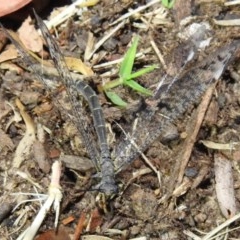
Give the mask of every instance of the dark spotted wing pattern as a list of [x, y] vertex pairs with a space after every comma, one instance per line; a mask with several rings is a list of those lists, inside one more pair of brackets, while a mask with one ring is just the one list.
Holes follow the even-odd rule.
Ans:
[[[191, 69], [182, 77], [173, 83], [171, 87], [166, 92], [162, 92], [160, 98], [157, 102], [154, 107], [148, 106], [146, 109], [139, 113], [138, 121], [132, 133], [130, 134], [131, 138], [120, 142], [116, 147], [114, 155], [115, 157], [115, 167], [120, 170], [126, 166], [139, 156], [141, 152], [145, 151], [154, 141], [164, 135], [166, 129], [177, 120], [182, 117], [186, 110], [195, 104], [199, 103], [202, 96], [210, 85], [220, 78], [225, 69], [236, 54], [237, 50], [240, 46], [240, 40], [236, 40], [231, 43], [224, 46], [212, 54], [205, 60], [196, 67]], [[138, 149], [131, 144], [131, 139], [135, 141], [135, 143], [138, 147]]]
[[[106, 130], [104, 116], [97, 96], [93, 89], [90, 86], [80, 79], [80, 80], [74, 82], [71, 77], [70, 73], [66, 64], [63, 56], [57, 44], [49, 32], [46, 26], [40, 17], [34, 12], [39, 27], [46, 42], [50, 52], [53, 61], [55, 66], [56, 67], [61, 78], [62, 83], [66, 86], [67, 93], [71, 102], [73, 114], [76, 119], [78, 129], [84, 142], [90, 156], [95, 165], [100, 165], [101, 175], [101, 181], [98, 186], [97, 190], [101, 191], [108, 195], [115, 194], [117, 190], [117, 186], [115, 182], [115, 176], [113, 163], [110, 157], [109, 147], [108, 147]], [[98, 139], [99, 144], [100, 148], [100, 158], [98, 152], [92, 143], [85, 125], [83, 118], [83, 113], [82, 109], [80, 105], [77, 101], [76, 93], [80, 93], [85, 99], [89, 105], [90, 109], [92, 113], [94, 125]], [[35, 63], [25, 50], [2, 26], [3, 29], [9, 38], [17, 48], [28, 67], [34, 71], [33, 67]], [[41, 76], [37, 74], [38, 79], [41, 81], [47, 86], [47, 84]]]

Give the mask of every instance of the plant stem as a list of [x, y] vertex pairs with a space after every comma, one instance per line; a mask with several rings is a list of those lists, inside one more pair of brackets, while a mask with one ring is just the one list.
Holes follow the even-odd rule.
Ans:
[[116, 87], [122, 84], [123, 82], [121, 78], [117, 79], [111, 81], [107, 83], [103, 86], [103, 90], [108, 90]]

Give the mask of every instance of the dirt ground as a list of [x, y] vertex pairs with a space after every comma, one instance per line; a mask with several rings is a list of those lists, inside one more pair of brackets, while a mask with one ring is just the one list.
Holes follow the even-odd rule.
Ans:
[[[239, 208], [240, 192], [239, 164], [240, 98], [239, 92], [240, 86], [238, 71], [239, 56], [230, 64], [216, 85], [210, 87], [200, 103], [196, 104], [169, 129], [165, 131], [167, 140], [160, 142], [158, 138], [144, 153], [153, 168], [140, 156], [115, 174], [119, 190], [114, 196], [104, 198], [103, 194], [93, 190], [99, 179], [75, 125], [77, 121], [71, 120], [71, 106], [66, 96], [64, 86], [60, 86], [58, 76], [52, 68], [38, 64], [42, 75], [52, 89], [47, 89], [26, 66], [14, 52], [8, 52], [8, 58], [3, 60], [5, 50], [11, 51], [12, 44], [1, 34], [0, 77], [0, 203], [0, 239], [16, 239], [26, 228], [30, 226], [41, 207], [40, 194], [48, 194], [52, 163], [61, 158], [62, 164], [60, 185], [63, 196], [62, 200], [57, 235], [54, 226], [55, 212], [51, 208], [38, 231], [37, 239], [191, 239], [240, 239], [239, 218], [212, 234], [212, 230], [237, 214]], [[183, 72], [189, 70], [221, 46], [233, 39], [239, 38], [239, 27], [230, 25], [232, 19], [240, 19], [240, 5], [225, 6], [223, 1], [177, 0], [172, 9], [164, 8], [159, 1], [127, 17], [126, 14], [152, 1], [107, 1], [103, 0], [90, 6], [80, 15], [76, 14], [52, 30], [64, 55], [83, 59], [86, 68], [84, 74], [81, 66], [79, 71], [85, 75], [85, 80], [98, 94], [107, 124], [108, 139], [112, 152], [125, 139], [117, 123], [126, 131], [131, 130], [133, 121], [137, 118], [139, 109], [151, 102], [151, 97], [144, 96], [125, 86], [112, 89], [128, 103], [127, 107], [121, 108], [113, 104], [104, 94], [99, 86], [118, 77], [119, 63], [113, 62], [123, 57], [130, 45], [133, 36], [140, 35], [134, 71], [153, 64], [158, 64], [157, 69], [136, 79], [143, 86], [153, 91], [166, 72], [173, 76], [179, 73], [183, 67], [186, 57], [186, 41], [179, 36], [193, 23], [208, 22], [210, 27], [207, 38], [211, 38], [210, 46], [199, 52]], [[97, 142], [88, 105], [84, 101], [81, 106], [86, 109], [86, 124], [93, 139]], [[87, 49], [91, 52], [99, 41], [116, 27], [120, 27], [90, 56], [86, 54]], [[45, 63], [51, 63], [48, 51], [45, 47], [42, 51], [36, 51], [38, 56], [44, 58]], [[47, 13], [53, 10], [49, 7], [44, 14], [38, 13], [43, 19], [51, 17]], [[226, 20], [225, 26], [220, 25], [220, 20]], [[33, 36], [29, 42], [36, 44]], [[94, 40], [91, 46], [89, 39]], [[155, 45], [160, 53], [154, 50]], [[80, 73], [75, 71], [74, 76]], [[51, 87], [58, 84], [57, 88]]]

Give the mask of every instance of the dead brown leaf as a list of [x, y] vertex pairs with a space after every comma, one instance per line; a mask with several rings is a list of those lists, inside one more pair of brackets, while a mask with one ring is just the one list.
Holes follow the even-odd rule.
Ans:
[[42, 40], [38, 32], [32, 23], [32, 20], [29, 16], [23, 23], [21, 27], [20, 27], [18, 31], [20, 39], [27, 49], [32, 51], [33, 52], [39, 52], [42, 50], [43, 44]]
[[20, 141], [15, 153], [15, 155], [13, 161], [13, 167], [19, 168], [19, 167], [21, 164], [26, 158], [30, 153], [32, 146], [36, 139], [35, 132], [35, 126], [34, 122], [30, 116], [25, 110], [23, 105], [22, 104], [19, 99], [16, 99], [16, 103], [20, 111], [20, 113], [26, 125], [26, 131], [24, 136], [21, 141]]
[[92, 211], [91, 216], [91, 218], [89, 226], [89, 231], [92, 232], [96, 232], [96, 229], [101, 225], [103, 221], [103, 217], [100, 214], [97, 208], [96, 208]]
[[13, 71], [19, 74], [19, 75], [23, 72], [22, 68], [21, 68], [15, 64], [13, 64], [13, 63], [9, 61], [10, 62], [4, 62], [0, 64], [0, 69], [8, 70]]
[[70, 70], [74, 70], [81, 73], [86, 76], [93, 76], [94, 74], [94, 73], [90, 67], [89, 67], [80, 60], [82, 59], [79, 59], [71, 57], [65, 57], [65, 60]]
[[234, 191], [233, 177], [232, 168], [232, 163], [222, 155], [218, 154], [214, 154], [214, 162], [215, 178], [216, 184], [215, 186], [217, 195], [217, 199], [222, 213], [226, 218], [230, 218], [234, 216], [236, 213], [236, 201]]
[[41, 141], [35, 140], [32, 146], [33, 149], [34, 159], [37, 163], [40, 169], [45, 173], [49, 173], [51, 168], [51, 167], [48, 161], [47, 160], [47, 154], [45, 149], [43, 143], [39, 142]]
[[3, 51], [0, 55], [0, 63], [10, 60], [15, 59], [18, 57], [18, 53], [15, 47], [14, 48], [12, 44], [7, 50]]
[[36, 236], [35, 240], [71, 240], [71, 239], [64, 226], [60, 226], [57, 232], [54, 228], [53, 230], [49, 230], [41, 234], [37, 237]]
[[14, 40], [18, 42], [25, 51], [36, 60], [40, 63], [45, 66], [52, 66], [52, 64], [50, 62], [46, 61], [45, 61], [40, 58], [34, 53], [33, 52], [28, 50], [28, 49], [23, 43], [20, 39], [19, 35], [15, 32], [10, 30], [8, 30], [8, 32]]
[[76, 227], [74, 235], [74, 240], [76, 240], [80, 239], [80, 237], [82, 233], [84, 226], [85, 228], [86, 214], [84, 213], [82, 213], [78, 221], [77, 227]]

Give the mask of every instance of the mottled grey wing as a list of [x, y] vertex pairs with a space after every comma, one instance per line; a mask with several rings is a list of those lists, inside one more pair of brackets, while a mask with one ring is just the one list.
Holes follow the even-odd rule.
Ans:
[[240, 41], [234, 41], [219, 49], [196, 67], [191, 69], [182, 77], [175, 82], [167, 92], [162, 93], [157, 104], [158, 111], [155, 107], [148, 106], [146, 109], [139, 113], [138, 123], [134, 131], [130, 135], [131, 139], [135, 141], [139, 149], [133, 146], [130, 139], [125, 139], [118, 144], [117, 145], [114, 153], [115, 159], [115, 166], [119, 171], [129, 164], [139, 156], [141, 152], [145, 151], [154, 141], [164, 135], [165, 130], [171, 126], [177, 120], [183, 116], [187, 109], [195, 104], [199, 103], [203, 94], [212, 83], [219, 79], [230, 61], [234, 58], [236, 51], [240, 46]]
[[71, 101], [75, 117], [77, 118], [79, 126], [77, 126], [83, 138], [85, 144], [89, 152], [89, 154], [95, 162], [95, 149], [92, 149], [89, 138], [85, 133], [81, 109], [80, 105], [76, 102], [75, 93], [76, 91], [80, 92], [85, 99], [88, 103], [91, 110], [95, 128], [98, 138], [101, 153], [100, 160], [100, 164], [102, 179], [98, 187], [102, 191], [109, 195], [117, 191], [117, 187], [115, 181], [115, 176], [113, 163], [110, 157], [109, 147], [107, 142], [107, 138], [105, 122], [103, 112], [96, 94], [91, 87], [84, 82], [80, 80], [76, 82], [73, 81], [70, 74], [64, 59], [57, 44], [49, 32], [46, 26], [43, 22], [41, 18], [34, 12], [38, 25], [49, 48], [50, 53], [56, 67], [61, 77], [63, 82], [67, 89], [68, 94]]
[[[39, 81], [43, 83], [46, 88], [50, 91], [51, 88], [48, 85], [48, 84], [42, 76], [36, 71], [35, 71], [34, 67], [36, 64], [35, 60], [30, 56], [29, 55], [19, 42], [14, 39], [2, 25], [1, 24], [2, 29], [5, 33], [7, 36], [15, 46], [19, 52], [23, 60], [25, 65], [33, 72], [34, 72]], [[95, 148], [89, 137], [87, 131], [86, 133], [86, 128], [83, 124], [81, 120], [79, 123], [80, 126], [81, 124], [83, 125], [78, 127], [86, 147], [92, 160], [97, 167], [97, 164], [98, 154], [96, 150], [94, 150]], [[79, 108], [79, 112], [81, 113], [82, 111], [83, 110]], [[75, 94], [77, 93], [73, 93], [73, 96], [77, 95]]]

